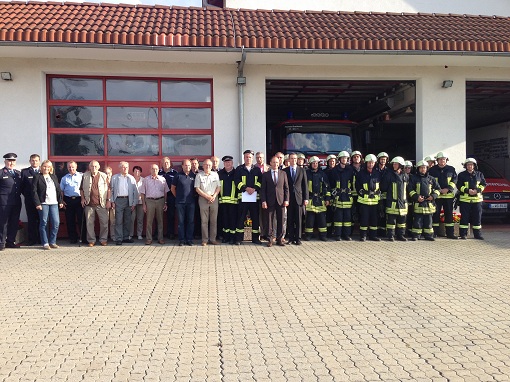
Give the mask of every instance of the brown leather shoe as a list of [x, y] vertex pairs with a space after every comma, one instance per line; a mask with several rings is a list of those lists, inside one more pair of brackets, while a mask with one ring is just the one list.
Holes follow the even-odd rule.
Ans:
[[88, 244], [89, 247], [93, 247], [95, 244], [96, 243], [90, 242]]
[[207, 246], [207, 242], [202, 242], [201, 245], [203, 246]]
[[278, 246], [285, 246], [286, 244], [285, 240], [283, 238], [282, 240], [278, 240], [277, 243]]
[[152, 244], [152, 240], [146, 240], [145, 245], [151, 245]]
[[209, 244], [214, 245], [220, 245], [220, 243], [216, 241], [210, 241]]
[[267, 247], [272, 247], [273, 243], [273, 239], [271, 238], [269, 238], [269, 240], [267, 244]]
[[107, 241], [103, 241], [99, 243], [102, 245], [103, 246], [107, 246]]
[[165, 243], [165, 241], [163, 240], [158, 240], [158, 243], [162, 245], [166, 244]]

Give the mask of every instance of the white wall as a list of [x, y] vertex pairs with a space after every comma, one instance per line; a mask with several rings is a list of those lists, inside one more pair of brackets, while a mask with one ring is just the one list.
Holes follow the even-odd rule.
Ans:
[[319, 11], [323, 10], [336, 11], [392, 12], [423, 13], [443, 13], [510, 16], [510, 2], [507, 0], [487, 0], [483, 1], [477, 0], [319, 0], [315, 1], [305, 0], [273, 0], [270, 2], [262, 2], [259, 0], [226, 0], [226, 7], [237, 9], [241, 8], [254, 9], [307, 10], [314, 10]]

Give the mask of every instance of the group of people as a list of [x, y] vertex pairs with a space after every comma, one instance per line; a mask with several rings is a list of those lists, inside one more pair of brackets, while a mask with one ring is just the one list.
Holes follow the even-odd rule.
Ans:
[[[484, 239], [481, 234], [482, 192], [485, 186], [484, 175], [477, 170], [475, 158], [467, 158], [464, 163], [465, 171], [457, 175], [455, 168], [447, 164], [448, 156], [443, 152], [418, 162], [414, 174], [412, 163], [397, 155], [390, 161], [387, 153], [362, 155], [359, 151], [343, 152], [327, 157], [327, 167], [322, 170], [318, 156], [311, 157], [306, 165], [305, 155], [276, 153], [266, 165], [264, 153], [247, 150], [243, 152], [243, 163], [235, 168], [232, 155], [222, 157], [223, 168], [219, 168], [220, 159], [216, 157], [204, 160], [201, 168], [196, 158], [182, 160], [180, 172], [172, 168], [172, 161], [167, 157], [150, 166], [150, 175], [142, 177], [142, 167], [134, 166], [130, 175], [129, 162], [121, 161], [116, 175], [109, 167], [103, 173], [97, 160], [90, 161], [87, 172], [78, 172], [75, 160], [67, 163], [68, 173], [59, 181], [50, 160], [40, 161], [40, 155], [30, 155], [30, 167], [19, 171], [15, 169], [17, 156], [13, 153], [6, 153], [0, 181], [0, 249], [18, 247], [15, 241], [23, 194], [28, 222], [28, 245], [41, 244], [46, 250], [59, 248], [56, 242], [60, 222], [58, 210], [64, 208], [68, 235], [71, 243], [86, 241], [89, 246], [108, 245], [108, 235], [117, 245], [142, 240], [145, 223], [145, 245], [165, 244], [164, 215], [166, 211], [166, 237], [174, 240], [176, 214], [178, 246], [193, 246], [195, 236], [200, 232], [201, 246], [216, 245], [220, 242], [243, 245], [246, 221], [251, 221], [252, 242], [257, 245], [265, 241], [267, 246], [292, 244], [301, 245], [303, 240], [310, 240], [317, 235], [319, 240], [352, 240], [353, 222], [358, 221], [360, 241], [370, 240], [379, 241], [382, 235], [391, 241], [423, 238], [432, 241], [441, 234], [439, 227], [441, 213], [444, 217], [446, 237], [455, 239], [453, 219], [454, 199], [458, 198], [461, 213], [460, 238], [465, 240], [471, 223], [475, 239]], [[96, 215], [99, 222], [99, 239], [95, 233]]]

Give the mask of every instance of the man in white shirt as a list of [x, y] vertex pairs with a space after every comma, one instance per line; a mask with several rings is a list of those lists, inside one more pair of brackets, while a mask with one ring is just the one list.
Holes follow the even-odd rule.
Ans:
[[221, 188], [219, 177], [217, 172], [212, 171], [212, 160], [206, 159], [203, 163], [203, 171], [199, 172], [195, 179], [195, 189], [199, 197], [198, 202], [200, 210], [202, 241], [202, 246], [205, 246], [209, 243], [215, 245], [219, 244], [216, 240], [217, 232], [218, 202], [218, 198], [217, 197], [220, 192]]
[[129, 162], [122, 161], [119, 165], [120, 173], [114, 175], [111, 180], [111, 196], [112, 208], [115, 209], [115, 232], [116, 244], [120, 245], [123, 243], [133, 243], [134, 241], [129, 238], [130, 233], [131, 213], [135, 208], [138, 201], [138, 190], [136, 186], [136, 181], [134, 177], [128, 173], [129, 169]]

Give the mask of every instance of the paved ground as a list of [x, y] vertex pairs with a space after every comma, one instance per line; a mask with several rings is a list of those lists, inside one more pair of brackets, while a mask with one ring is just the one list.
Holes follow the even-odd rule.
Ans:
[[34, 248], [7, 250], [0, 254], [0, 381], [384, 381], [510, 381], [510, 230], [491, 229], [486, 232], [487, 241], [448, 241], [404, 243], [310, 242], [298, 247], [294, 246], [266, 248], [249, 244], [244, 246], [192, 247], [129, 245], [87, 248], [68, 247], [47, 251]]

